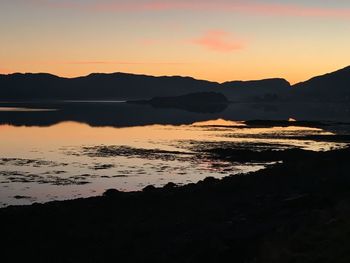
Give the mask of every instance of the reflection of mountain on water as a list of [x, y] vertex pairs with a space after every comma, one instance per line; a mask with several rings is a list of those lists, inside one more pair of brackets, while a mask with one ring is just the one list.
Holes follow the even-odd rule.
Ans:
[[139, 105], [123, 103], [91, 103], [74, 103], [26, 104], [2, 103], [0, 107], [14, 107], [42, 109], [58, 109], [54, 111], [0, 111], [0, 124], [9, 124], [19, 126], [23, 125], [28, 126], [48, 126], [66, 121], [74, 121], [88, 124], [92, 126], [102, 126], [123, 127], [156, 124], [171, 124], [175, 125], [186, 124], [190, 124], [195, 122], [221, 118], [229, 120], [250, 120], [254, 119], [287, 120], [291, 118], [299, 120], [321, 120], [350, 122], [350, 106], [346, 103], [322, 103], [263, 103], [258, 104], [250, 103], [231, 103], [222, 112], [210, 113], [200, 113], [192, 112], [180, 109], [162, 108], [155, 108], [149, 105]]
[[[204, 120], [220, 118], [231, 120], [267, 119], [274, 120], [287, 120], [291, 118], [300, 120], [350, 121], [350, 89], [350, 67], [342, 69], [292, 86], [284, 79], [270, 79], [255, 81], [233, 81], [220, 84], [214, 82], [198, 80], [186, 77], [157, 77], [119, 73], [109, 74], [92, 74], [88, 76], [70, 79], [62, 78], [48, 74], [20, 74], [0, 75], [0, 99], [11, 102], [2, 104], [3, 107], [27, 107], [39, 109], [59, 109], [55, 111], [0, 111], [0, 123], [5, 124], [46, 126], [65, 121], [74, 121], [86, 123], [93, 126], [113, 126], [117, 127], [156, 124], [186, 124]], [[134, 104], [107, 102], [111, 100], [127, 100], [143, 99], [144, 103]], [[96, 100], [83, 103], [72, 102], [48, 103], [49, 100], [61, 101], [66, 100]], [[40, 101], [41, 103], [25, 104], [18, 101]], [[228, 99], [221, 102], [221, 95]]]

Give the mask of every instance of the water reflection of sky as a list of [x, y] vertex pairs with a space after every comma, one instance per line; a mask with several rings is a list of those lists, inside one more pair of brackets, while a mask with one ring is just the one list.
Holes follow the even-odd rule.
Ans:
[[22, 107], [24, 108], [16, 107], [0, 107], [0, 112], [44, 112], [53, 111], [57, 111], [57, 109], [40, 109], [30, 108]]
[[194, 145], [199, 144], [205, 147], [206, 143], [230, 143], [233, 147], [243, 145], [254, 147], [258, 144], [282, 145], [281, 147], [297, 147], [309, 150], [327, 150], [344, 146], [344, 144], [300, 139], [305, 135], [330, 135], [331, 133], [318, 128], [298, 127], [294, 126], [269, 128], [249, 127], [243, 122], [218, 120], [179, 126], [157, 125], [126, 128], [98, 127], [91, 127], [87, 125], [74, 122], [65, 122], [49, 127], [16, 127], [8, 125], [0, 125], [0, 189], [0, 205], [15, 204], [26, 204], [35, 202], [91, 196], [100, 194], [110, 187], [125, 191], [139, 190], [150, 184], [160, 186], [170, 182], [181, 184], [196, 182], [210, 176], [221, 178], [229, 175], [250, 172], [265, 168], [265, 163], [234, 163], [210, 159], [207, 155], [193, 151]]

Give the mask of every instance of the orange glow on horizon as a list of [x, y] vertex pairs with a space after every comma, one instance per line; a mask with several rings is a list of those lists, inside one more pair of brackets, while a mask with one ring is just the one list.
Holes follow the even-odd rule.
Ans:
[[[159, 77], [164, 76], [173, 76], [192, 77], [196, 79], [222, 83], [229, 81], [234, 81], [238, 80], [243, 81], [257, 80], [273, 78], [283, 78], [290, 82], [292, 85], [307, 80], [316, 76], [323, 75], [345, 67], [348, 65], [337, 66], [330, 66], [326, 68], [321, 68], [313, 70], [311, 69], [307, 71], [299, 71], [296, 69], [289, 71], [291, 72], [283, 71], [265, 70], [260, 72], [248, 71], [239, 72], [239, 71], [232, 72], [229, 68], [220, 67], [220, 70], [217, 70], [210, 72], [210, 69], [204, 69], [200, 71], [196, 68], [189, 69], [188, 64], [163, 64], [163, 67], [147, 67], [147, 64], [139, 64], [137, 69], [132, 70], [136, 66], [129, 65], [121, 68], [117, 67], [114, 70], [110, 63], [102, 63], [98, 66], [94, 63], [86, 63], [83, 67], [79, 67], [74, 70], [65, 69], [62, 67], [56, 70], [45, 69], [44, 67], [36, 70], [31, 70], [5, 71], [0, 69], [0, 74], [7, 75], [17, 73], [47, 73], [66, 78], [74, 78], [89, 75], [93, 73], [103, 73], [108, 74], [120, 72], [129, 74], [146, 75]], [[106, 69], [103, 69], [102, 65], [106, 66]]]
[[205, 0], [91, 0], [87, 1], [67, 0], [62, 1], [42, 0], [20, 0], [18, 1], [0, 1], [0, 25], [2, 52], [0, 52], [0, 73], [5, 74], [16, 72], [48, 73], [69, 78], [88, 75], [92, 73], [106, 73], [121, 72], [159, 76], [187, 76], [199, 79], [220, 82], [239, 80], [255, 80], [271, 78], [284, 78], [292, 84], [343, 68], [350, 64], [349, 38], [350, 4], [345, 1], [334, 1], [327, 3], [320, 0], [307, 1], [277, 0], [272, 1], [254, 0], [219, 0], [215, 1]]

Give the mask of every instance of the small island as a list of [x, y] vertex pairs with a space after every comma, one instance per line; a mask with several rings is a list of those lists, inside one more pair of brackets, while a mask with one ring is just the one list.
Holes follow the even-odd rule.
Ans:
[[128, 101], [128, 103], [137, 104], [147, 104], [153, 107], [158, 108], [170, 108], [181, 109], [193, 112], [208, 113], [216, 113], [225, 110], [229, 103], [230, 103], [226, 96], [220, 93], [214, 92], [200, 92], [196, 93], [192, 93], [178, 96], [164, 97], [155, 97], [149, 100], [142, 100]]

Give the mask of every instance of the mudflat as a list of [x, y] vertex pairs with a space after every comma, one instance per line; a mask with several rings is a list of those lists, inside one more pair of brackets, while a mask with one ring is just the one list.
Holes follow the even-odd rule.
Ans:
[[[30, 206], [13, 206], [0, 209], [0, 214], [3, 262], [23, 262], [27, 261], [44, 262], [105, 262], [109, 261], [126, 262], [306, 262], [348, 262], [350, 244], [346, 241], [349, 236], [350, 203], [349, 148], [325, 152], [315, 152], [298, 149], [285, 150], [282, 154], [271, 151], [268, 155], [272, 161], [275, 153], [282, 162], [260, 171], [246, 175], [236, 175], [220, 179], [208, 178], [195, 184], [180, 186], [170, 183], [161, 189], [149, 186], [138, 192], [122, 192], [112, 189], [106, 191], [102, 196], [66, 201], [57, 201], [44, 204], [34, 204]], [[211, 149], [215, 158], [230, 159], [238, 153], [233, 149]], [[249, 150], [245, 150], [245, 156], [249, 156]]]

